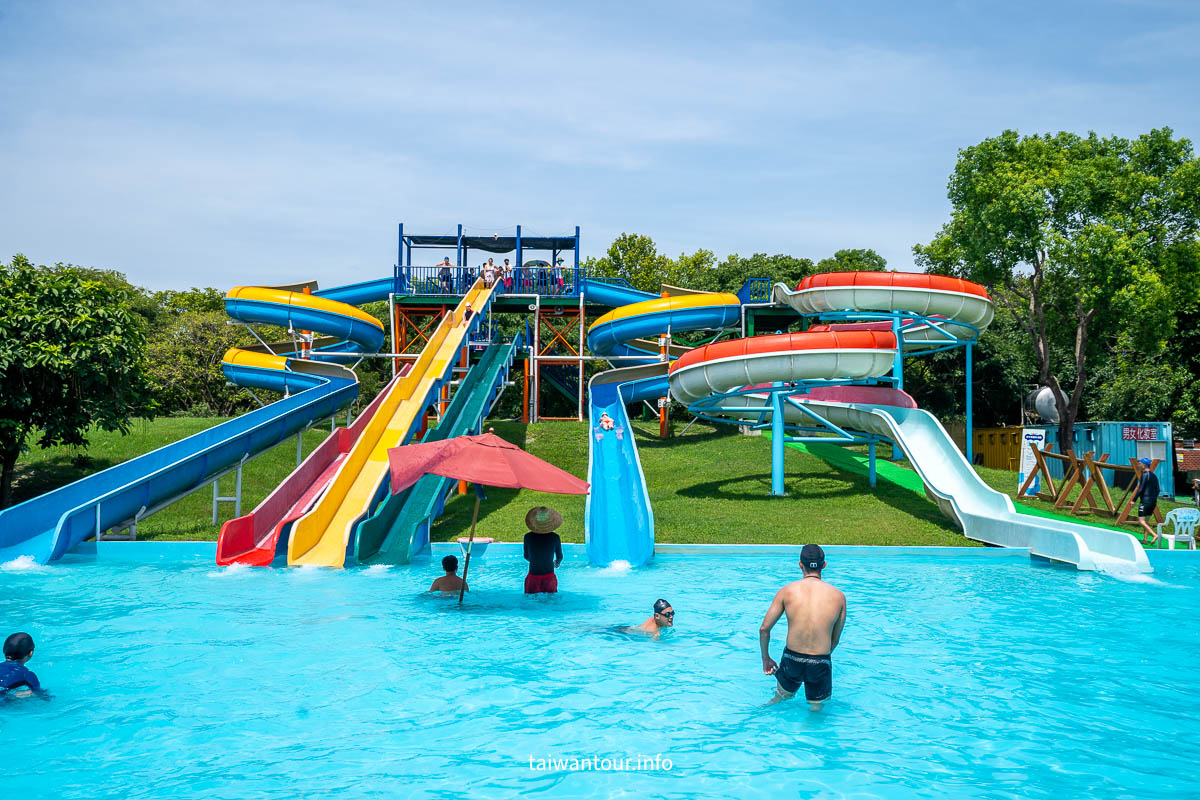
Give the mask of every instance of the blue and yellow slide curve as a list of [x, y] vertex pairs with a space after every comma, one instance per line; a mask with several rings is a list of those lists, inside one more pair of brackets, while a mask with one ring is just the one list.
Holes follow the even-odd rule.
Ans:
[[[720, 293], [688, 293], [658, 297], [644, 293], [638, 301], [617, 307], [590, 326], [587, 339], [589, 350], [601, 356], [623, 356], [629, 358], [618, 363], [634, 365], [596, 374], [589, 383], [589, 463], [588, 480], [591, 485], [585, 508], [585, 535], [590, 563], [604, 565], [623, 560], [636, 567], [649, 561], [654, 552], [654, 520], [644, 476], [625, 404], [668, 396], [668, 361], [664, 361], [656, 339], [660, 334], [732, 328], [740, 323], [741, 303], [736, 295]], [[679, 357], [687, 348], [671, 347], [667, 359]], [[603, 413], [614, 421], [611, 430], [600, 423]]]
[[[0, 564], [24, 556], [40, 564], [54, 561], [101, 533], [152, 511], [204, 485], [233, 465], [282, 441], [315, 420], [329, 416], [354, 401], [359, 388], [354, 372], [334, 363], [290, 357], [294, 351], [263, 347], [229, 349], [222, 360], [225, 376], [239, 385], [285, 392], [283, 399], [0, 512]], [[226, 310], [234, 319], [330, 334], [333, 342], [322, 343], [314, 353], [319, 360], [321, 347], [342, 352], [378, 350], [385, 338], [382, 324], [349, 303], [387, 298], [391, 278], [348, 286], [313, 294], [314, 283], [287, 287], [237, 287], [226, 297]]]

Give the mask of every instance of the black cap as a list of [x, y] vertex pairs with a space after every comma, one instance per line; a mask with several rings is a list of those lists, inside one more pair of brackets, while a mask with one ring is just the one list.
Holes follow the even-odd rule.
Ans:
[[664, 599], [660, 599], [656, 600], [653, 606], [654, 613], [661, 613], [666, 609], [671, 607], [670, 603]]
[[803, 566], [809, 569], [818, 570], [823, 567], [825, 559], [825, 555], [821, 547], [815, 544], [806, 544], [801, 551], [800, 560]]

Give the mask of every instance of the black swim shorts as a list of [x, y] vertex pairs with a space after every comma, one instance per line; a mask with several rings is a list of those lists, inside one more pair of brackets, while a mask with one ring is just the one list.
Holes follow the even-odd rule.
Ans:
[[1153, 515], [1157, 504], [1157, 499], [1149, 502], [1142, 502], [1139, 507], [1138, 516], [1141, 517], [1148, 518]]
[[775, 674], [779, 687], [785, 692], [793, 694], [799, 689], [800, 685], [804, 685], [806, 699], [811, 702], [823, 701], [830, 698], [832, 690], [832, 669], [830, 655], [809, 655], [795, 652], [785, 648]]

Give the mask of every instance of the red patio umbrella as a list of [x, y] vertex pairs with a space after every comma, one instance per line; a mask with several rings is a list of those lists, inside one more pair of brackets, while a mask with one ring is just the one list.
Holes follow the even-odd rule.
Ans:
[[[588, 483], [502, 439], [490, 429], [487, 433], [471, 436], [461, 436], [439, 441], [409, 445], [388, 449], [392, 493], [396, 493], [413, 485], [426, 473], [476, 483], [476, 496], [463, 576], [464, 590], [480, 503], [479, 485], [507, 488], [521, 488], [544, 492], [566, 494], [586, 494], [590, 488]], [[460, 589], [460, 603], [464, 591]]]

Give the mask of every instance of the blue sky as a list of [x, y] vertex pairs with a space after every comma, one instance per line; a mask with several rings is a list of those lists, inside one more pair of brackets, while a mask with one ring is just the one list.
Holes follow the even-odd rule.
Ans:
[[821, 258], [842, 247], [873, 247], [899, 269], [911, 266], [911, 245], [930, 239], [949, 214], [944, 188], [958, 149], [1012, 127], [1027, 133], [1062, 130], [1131, 136], [1164, 125], [1193, 140], [1200, 136], [1200, 1], [876, 2], [403, 3], [395, 2], [77, 2], [3, 0], [0, 17], [0, 259], [21, 251], [39, 263], [63, 261], [122, 270], [136, 283], [161, 288], [317, 279], [326, 285], [387, 274], [395, 258], [395, 223], [423, 232], [450, 232], [459, 221], [475, 232], [565, 232], [581, 225], [585, 254], [599, 254], [622, 230], [651, 234], [668, 255], [705, 247], [721, 255], [761, 251]]

